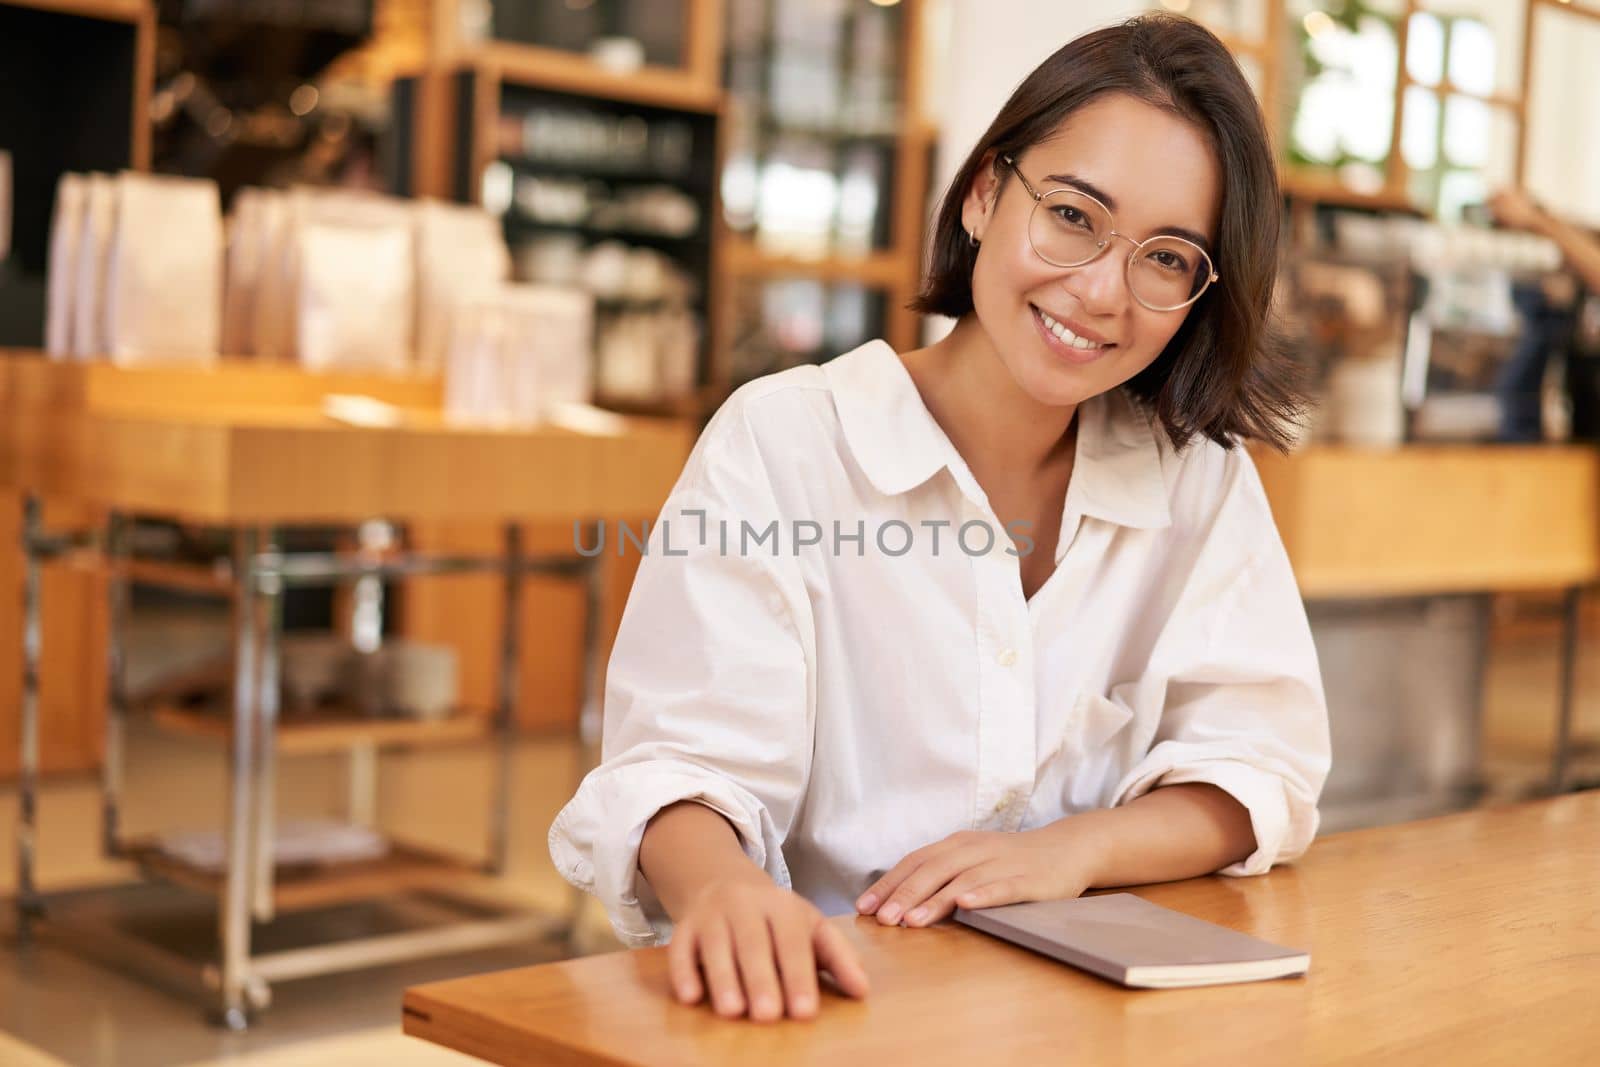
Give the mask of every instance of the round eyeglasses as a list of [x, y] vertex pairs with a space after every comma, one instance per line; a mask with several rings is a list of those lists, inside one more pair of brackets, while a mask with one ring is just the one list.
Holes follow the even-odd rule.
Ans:
[[1193, 304], [1218, 277], [1208, 253], [1194, 242], [1173, 235], [1157, 235], [1140, 243], [1114, 230], [1112, 213], [1097, 198], [1074, 188], [1059, 188], [1040, 194], [1023, 175], [1011, 156], [1002, 156], [1001, 161], [1012, 170], [1035, 202], [1028, 224], [1029, 242], [1043, 261], [1058, 267], [1083, 267], [1106, 253], [1114, 236], [1134, 245], [1124, 266], [1129, 290], [1140, 304], [1153, 311], [1175, 311]]

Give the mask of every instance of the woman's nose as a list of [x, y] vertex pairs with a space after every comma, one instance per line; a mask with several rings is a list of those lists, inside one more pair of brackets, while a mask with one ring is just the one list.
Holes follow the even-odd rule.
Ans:
[[1062, 284], [1076, 298], [1087, 315], [1110, 316], [1118, 314], [1124, 309], [1129, 298], [1125, 267], [1126, 254], [1119, 243], [1113, 239], [1112, 244], [1095, 260], [1069, 271], [1063, 276]]

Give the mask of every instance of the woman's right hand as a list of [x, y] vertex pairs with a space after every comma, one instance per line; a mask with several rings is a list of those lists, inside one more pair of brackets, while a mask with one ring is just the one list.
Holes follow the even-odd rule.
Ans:
[[722, 878], [705, 885], [676, 924], [668, 950], [670, 980], [677, 998], [688, 1005], [707, 997], [718, 1016], [768, 1021], [787, 1016], [799, 1019], [815, 1017], [819, 1001], [818, 969], [826, 969], [845, 993], [858, 998], [868, 994], [868, 980], [853, 944], [808, 901], [760, 874], [755, 877]]

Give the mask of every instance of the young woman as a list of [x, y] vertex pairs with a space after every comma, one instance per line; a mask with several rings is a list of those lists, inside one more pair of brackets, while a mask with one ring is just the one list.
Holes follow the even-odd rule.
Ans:
[[1214, 36], [1185, 19], [1149, 16], [1078, 38], [1049, 58], [1018, 87], [958, 173], [939, 212], [921, 310], [957, 318], [953, 332], [929, 348], [898, 354], [882, 342], [750, 383], [731, 396], [702, 435], [653, 533], [608, 667], [603, 760], [551, 828], [551, 855], [565, 877], [602, 898], [620, 937], [635, 946], [670, 938], [674, 992], [729, 1017], [808, 1017], [818, 1009], [818, 968], [859, 997], [869, 986], [851, 943], [822, 916], [854, 911], [888, 925], [927, 926], [961, 907], [976, 908], [1209, 874], [1254, 875], [1301, 853], [1314, 836], [1329, 754], [1325, 704], [1306, 617], [1243, 437], [1281, 446], [1298, 402], [1269, 339], [1268, 314], [1278, 256], [1279, 194], [1263, 118], [1234, 62]]

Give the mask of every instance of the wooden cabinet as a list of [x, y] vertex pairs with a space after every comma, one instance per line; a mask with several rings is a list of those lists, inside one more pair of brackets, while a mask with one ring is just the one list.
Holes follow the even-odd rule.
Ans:
[[[525, 582], [522, 594], [519, 658], [518, 729], [526, 733], [571, 733], [578, 721], [583, 688], [580, 665], [582, 630], [587, 621], [584, 588], [578, 581], [532, 575]], [[461, 704], [467, 707], [493, 707], [499, 693], [498, 652], [505, 600], [500, 579], [493, 575], [460, 575], [407, 581], [399, 607], [399, 628], [408, 638], [448, 645], [456, 650], [460, 668]], [[414, 523], [409, 530], [412, 544], [420, 551], [448, 553], [492, 551], [502, 542], [500, 528], [482, 523]], [[632, 547], [619, 559], [613, 551], [614, 529], [605, 556], [606, 595], [600, 627], [602, 660], [617, 627], [639, 559]], [[573, 553], [574, 533], [570, 524], [533, 524], [523, 527], [524, 549], [531, 554]], [[637, 529], [638, 518], [628, 522]]]
[[[40, 754], [43, 773], [80, 772], [97, 768], [101, 756], [107, 672], [105, 668], [106, 626], [104, 583], [98, 576], [57, 563], [43, 567], [41, 587], [45, 606], [41, 621], [44, 654], [40, 674]], [[21, 607], [23, 572], [20, 543], [22, 502], [20, 494], [0, 488], [0, 618], [0, 781], [15, 777], [19, 766], [22, 634]], [[89, 513], [59, 505], [45, 506], [45, 520], [53, 524], [68, 525], [91, 518]]]

